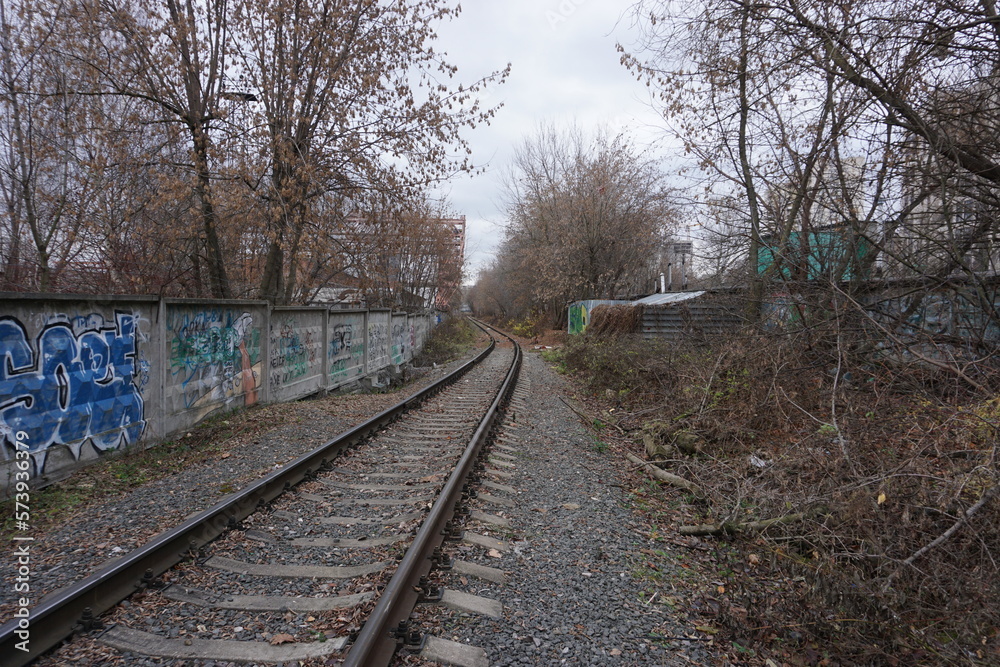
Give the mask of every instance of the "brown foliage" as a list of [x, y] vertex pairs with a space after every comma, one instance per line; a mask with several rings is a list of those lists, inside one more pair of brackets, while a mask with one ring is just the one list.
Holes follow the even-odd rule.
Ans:
[[638, 333], [640, 330], [644, 306], [640, 305], [604, 305], [596, 306], [591, 312], [591, 319], [587, 330], [594, 335], [614, 335]]
[[[351, 214], [380, 213], [386, 201], [398, 208], [423, 206], [428, 191], [455, 174], [473, 169], [462, 132], [491, 118], [497, 109], [478, 102], [487, 85], [504, 81], [506, 69], [461, 84], [435, 44], [435, 25], [458, 16], [460, 10], [441, 0], [415, 0], [397, 3], [320, 1], [311, 3], [124, 0], [53, 3], [42, 0], [18, 0], [0, 5], [0, 126], [0, 195], [7, 215], [0, 216], [0, 289], [53, 291], [154, 292], [183, 296], [262, 297], [278, 302], [304, 301], [343, 274], [355, 278], [370, 270], [342, 247]], [[439, 255], [437, 273], [451, 289], [460, 283], [454, 258]]]
[[[619, 428], [659, 438], [664, 467], [704, 489], [708, 501], [695, 501], [693, 523], [751, 522], [815, 510], [815, 516], [716, 541], [724, 590], [718, 609], [725, 639], [776, 657], [794, 655], [814, 665], [824, 656], [851, 664], [975, 664], [1000, 659], [1000, 527], [998, 447], [1000, 400], [956, 391], [944, 373], [911, 367], [911, 381], [903, 383], [899, 367], [878, 366], [863, 356], [846, 354], [843, 331], [839, 345], [819, 330], [783, 334], [742, 333], [708, 348], [617, 338], [573, 337], [565, 358], [602, 397], [613, 400]], [[673, 445], [681, 434], [699, 445], [686, 451]]]
[[671, 191], [656, 161], [633, 145], [625, 135], [611, 136], [601, 130], [591, 139], [575, 128], [564, 132], [545, 126], [518, 147], [505, 183], [505, 199], [509, 221], [495, 262], [479, 279], [489, 297], [483, 307], [493, 311], [502, 310], [506, 317], [521, 318], [533, 312], [554, 313], [561, 321], [568, 301], [584, 298], [607, 298], [644, 292], [652, 286], [657, 270], [657, 258], [668, 235], [676, 225], [676, 214], [671, 205]]

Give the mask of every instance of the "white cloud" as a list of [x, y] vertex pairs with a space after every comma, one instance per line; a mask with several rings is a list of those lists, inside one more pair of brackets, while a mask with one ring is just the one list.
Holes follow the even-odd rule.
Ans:
[[640, 147], [660, 135], [660, 119], [647, 103], [647, 90], [621, 65], [615, 42], [631, 43], [635, 36], [625, 15], [632, 0], [506, 0], [468, 0], [459, 18], [439, 28], [437, 48], [448, 53], [448, 61], [458, 66], [460, 81], [472, 81], [512, 63], [509, 82], [487, 95], [488, 102], [505, 104], [489, 127], [484, 125], [466, 134], [476, 163], [489, 165], [485, 174], [457, 179], [445, 190], [456, 213], [467, 215], [470, 280], [488, 262], [500, 237], [499, 225], [503, 222], [501, 175], [518, 143], [535, 133], [542, 122], [564, 128], [574, 124], [587, 132], [603, 125], [613, 132], [629, 130]]

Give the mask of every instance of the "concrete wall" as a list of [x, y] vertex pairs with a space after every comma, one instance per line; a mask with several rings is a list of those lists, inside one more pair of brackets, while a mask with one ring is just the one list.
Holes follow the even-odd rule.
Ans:
[[367, 359], [367, 374], [372, 375], [382, 368], [387, 368], [390, 364], [391, 311], [387, 309], [368, 310], [366, 323], [367, 331], [366, 349]]
[[325, 369], [326, 362], [324, 351], [329, 347], [325, 344], [329, 317], [326, 308], [299, 309], [285, 308], [276, 308], [271, 311], [269, 346], [269, 401], [287, 401], [309, 395], [327, 386]]
[[433, 325], [433, 321], [426, 317], [410, 315], [408, 320], [412, 337], [411, 354], [411, 359], [423, 348], [430, 330]]
[[32, 477], [46, 469], [61, 469], [97, 458], [103, 453], [162, 435], [162, 422], [159, 418], [164, 368], [157, 350], [162, 343], [162, 330], [154, 324], [159, 320], [159, 303], [154, 299], [134, 299], [127, 301], [108, 299], [52, 298], [44, 301], [27, 299], [0, 302], [0, 435], [3, 457], [0, 487], [5, 487], [12, 474], [17, 441], [29, 453]]
[[[0, 307], [0, 489], [5, 489], [14, 476], [17, 448], [28, 453], [33, 483], [53, 481], [107, 452], [162, 439], [190, 427], [211, 413], [263, 403], [286, 401], [357, 382], [410, 358], [421, 348], [436, 316], [393, 314], [387, 310], [330, 311], [324, 308], [273, 308], [259, 301], [206, 301], [135, 297], [1, 294]], [[400, 326], [398, 350], [393, 335], [394, 324]]]
[[[884, 335], [883, 329], [893, 331], [899, 341], [936, 341], [940, 350], [961, 351], [963, 357], [981, 356], [984, 350], [991, 355], [1000, 338], [1000, 286], [994, 277], [978, 285], [957, 280], [929, 287], [913, 281], [899, 280], [878, 284], [856, 297], [872, 319], [882, 327], [873, 329], [871, 334]], [[767, 295], [762, 311], [764, 320], [772, 329], [800, 325], [804, 314], [808, 317], [819, 303], [822, 310], [832, 308], [832, 297], [819, 290], [810, 292], [802, 288], [796, 291], [776, 290]], [[904, 323], [899, 320], [904, 313], [909, 313]]]
[[[392, 365], [400, 366], [408, 360], [407, 355], [410, 337], [406, 313], [394, 313], [391, 315], [390, 358]], [[412, 352], [409, 358], [412, 359]]]
[[164, 386], [164, 431], [170, 433], [186, 429], [215, 411], [245, 407], [264, 401], [267, 384], [268, 307], [264, 302], [218, 302], [214, 303], [168, 300], [165, 305], [166, 376]]
[[[328, 382], [329, 387], [338, 387], [351, 382], [359, 380], [365, 376], [367, 368], [366, 354], [367, 346], [367, 328], [366, 323], [367, 311], [330, 311], [329, 316], [329, 340], [327, 350], [329, 363]], [[427, 316], [419, 316], [425, 320]]]

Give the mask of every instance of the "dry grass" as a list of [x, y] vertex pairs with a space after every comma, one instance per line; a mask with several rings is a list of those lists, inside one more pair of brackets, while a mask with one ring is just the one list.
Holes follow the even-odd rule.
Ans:
[[702, 347], [667, 345], [630, 338], [575, 337], [566, 347], [564, 362], [618, 417], [618, 427], [661, 448], [656, 451], [661, 466], [698, 484], [707, 491], [708, 501], [692, 501], [698, 524], [733, 525], [806, 511], [813, 518], [716, 538], [727, 591], [719, 616], [728, 640], [796, 664], [997, 664], [1000, 660], [1000, 512], [998, 454], [1000, 398], [968, 392], [947, 375], [922, 366], [905, 367], [874, 361], [842, 330], [838, 333], [811, 331], [777, 335], [746, 333]]

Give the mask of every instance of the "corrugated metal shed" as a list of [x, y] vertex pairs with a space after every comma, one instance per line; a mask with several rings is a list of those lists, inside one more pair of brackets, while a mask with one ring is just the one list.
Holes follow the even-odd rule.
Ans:
[[739, 291], [721, 289], [658, 293], [634, 301], [614, 300], [588, 300], [575, 302], [569, 306], [568, 329], [569, 334], [582, 333], [591, 323], [591, 313], [599, 306], [635, 307], [641, 314], [636, 324], [629, 323], [620, 311], [601, 309], [599, 328], [610, 326], [608, 330], [623, 333], [629, 331], [640, 335], [644, 338], [664, 338], [670, 340], [684, 340], [714, 336], [734, 330], [742, 325]]
[[674, 304], [699, 297], [707, 293], [704, 291], [695, 291], [693, 292], [671, 292], [654, 294], [637, 300], [631, 303], [653, 306], [666, 305]]
[[659, 338], [676, 341], [715, 336], [735, 330], [744, 323], [740, 314], [739, 302], [734, 292], [692, 291], [655, 294], [633, 302], [643, 308], [641, 323], [642, 338]]

